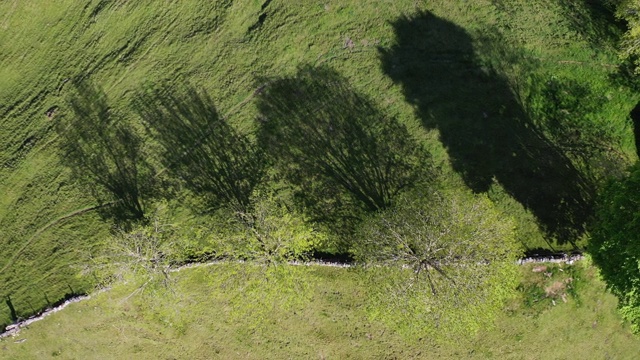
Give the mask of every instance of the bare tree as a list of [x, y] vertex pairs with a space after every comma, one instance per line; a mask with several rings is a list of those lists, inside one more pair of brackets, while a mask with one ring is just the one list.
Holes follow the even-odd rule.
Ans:
[[415, 191], [400, 198], [395, 206], [372, 217], [363, 223], [357, 242], [354, 246], [354, 255], [362, 267], [365, 278], [369, 280], [373, 310], [376, 315], [398, 326], [421, 332], [440, 327], [440, 331], [474, 331], [490, 322], [495, 314], [500, 311], [504, 299], [515, 290], [517, 247], [512, 223], [493, 207], [491, 201], [482, 195], [460, 194], [449, 194], [436, 191]]

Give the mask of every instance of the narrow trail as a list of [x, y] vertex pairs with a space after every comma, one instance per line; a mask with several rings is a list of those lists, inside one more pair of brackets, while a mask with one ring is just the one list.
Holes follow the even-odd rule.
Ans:
[[96, 205], [79, 209], [67, 214], [57, 218], [51, 221], [40, 228], [31, 236], [13, 256], [1, 270], [0, 268], [0, 273], [4, 272], [8, 268], [13, 264], [27, 247], [41, 234], [45, 231], [63, 221], [68, 219], [103, 207], [108, 206], [112, 204], [112, 202], [100, 205]]
[[[42, 320], [52, 314], [62, 310], [71, 304], [88, 300], [99, 294], [110, 290], [110, 288], [105, 288], [99, 290], [92, 294], [84, 294], [73, 297], [54, 307], [46, 309], [40, 313], [23, 320], [7, 326], [0, 335], [0, 339], [18, 335], [21, 329], [27, 327], [35, 322]], [[582, 260], [584, 256], [580, 254], [564, 254], [562, 257], [559, 253], [558, 256], [551, 256], [531, 257], [518, 260], [516, 264], [521, 265], [532, 263], [560, 263], [573, 264], [578, 261]], [[338, 262], [311, 261], [307, 262], [291, 262], [290, 265], [299, 266], [317, 266], [326, 267], [349, 268], [355, 266], [353, 263]], [[194, 263], [173, 267], [168, 269], [167, 273], [174, 273], [189, 269], [207, 267], [216, 265], [226, 262], [219, 260], [199, 263]]]

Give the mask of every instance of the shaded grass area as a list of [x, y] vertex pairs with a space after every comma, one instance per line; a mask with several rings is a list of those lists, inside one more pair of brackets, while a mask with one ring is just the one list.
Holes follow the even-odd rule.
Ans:
[[[627, 115], [637, 100], [634, 94], [607, 82], [615, 54], [605, 48], [596, 50], [565, 17], [567, 2], [510, 0], [508, 9], [497, 6], [495, 1], [460, 2], [443, 0], [425, 2], [345, 1], [306, 2], [298, 4], [277, 0], [268, 3], [249, 0], [210, 2], [194, 0], [176, 2], [96, 0], [80, 3], [71, 0], [55, 2], [11, 0], [0, 3], [0, 248], [0, 295], [10, 295], [18, 317], [23, 317], [72, 292], [85, 292], [93, 281], [79, 275], [95, 245], [107, 235], [112, 225], [91, 212], [65, 219], [68, 214], [97, 204], [54, 152], [58, 141], [53, 127], [66, 112], [63, 100], [73, 79], [89, 77], [106, 90], [114, 109], [137, 127], [142, 124], [128, 106], [142, 82], [174, 85], [185, 78], [211, 95], [219, 112], [242, 133], [251, 132], [258, 111], [251, 99], [257, 88], [256, 78], [291, 76], [301, 64], [324, 65], [337, 70], [358, 91], [372, 99], [382, 110], [406, 125], [410, 133], [431, 151], [449, 186], [462, 188], [475, 183], [516, 220], [523, 248], [566, 248], [539, 228], [556, 226], [546, 216], [566, 217], [562, 190], [576, 191], [555, 165], [568, 165], [571, 180], [583, 168], [563, 150], [548, 146], [546, 140], [556, 140], [524, 126], [539, 123], [527, 117], [528, 81], [533, 73], [545, 80], [555, 75], [577, 81], [607, 99], [586, 114], [589, 123], [613, 136], [612, 148], [630, 158], [636, 156]], [[407, 38], [398, 24], [428, 10], [459, 46], [433, 61], [419, 64], [416, 79], [426, 86], [418, 87], [394, 77], [386, 54], [434, 40], [428, 37]], [[486, 114], [500, 121], [489, 126], [467, 127], [472, 115], [484, 120], [485, 107], [491, 108]], [[538, 168], [553, 173], [552, 180], [526, 182], [527, 174], [540, 174]], [[9, 323], [11, 316], [9, 308], [0, 303], [0, 324]], [[523, 151], [530, 164], [509, 158], [509, 150]], [[409, 66], [398, 51], [391, 55], [400, 69]], [[429, 116], [430, 89], [436, 90], [433, 120]], [[530, 155], [524, 142], [544, 145]], [[514, 128], [526, 141], [508, 138]], [[572, 3], [580, 18], [591, 15]], [[416, 99], [408, 97], [406, 87], [411, 87]], [[535, 155], [541, 152], [548, 154], [553, 161]], [[517, 124], [510, 123], [511, 116], [522, 119]], [[575, 245], [582, 246], [581, 238], [573, 238]], [[457, 76], [442, 71], [458, 71]]]
[[[624, 31], [624, 25], [615, 18], [615, 1], [587, 0], [560, 0], [556, 1], [550, 0], [539, 2], [539, 6], [548, 6], [553, 7], [559, 10], [559, 16], [556, 21], [560, 22], [573, 32], [572, 36], [578, 38], [591, 44], [594, 48], [611, 47], [620, 37]], [[510, 13], [517, 12], [518, 8], [522, 7], [523, 2], [519, 1], [492, 0], [493, 5], [503, 11]]]
[[[590, 215], [593, 187], [575, 167], [567, 156], [533, 122], [505, 75], [491, 63], [481, 62], [470, 34], [455, 24], [424, 11], [412, 17], [402, 18], [393, 23], [398, 43], [381, 54], [384, 71], [403, 87], [407, 100], [417, 106], [417, 114], [427, 129], [438, 129], [440, 140], [447, 150], [453, 169], [461, 175], [466, 185], [476, 192], [487, 192], [495, 181], [539, 220], [548, 237], [556, 238], [559, 243], [575, 243], [584, 230], [583, 226]], [[502, 38], [490, 39], [480, 47], [489, 48], [493, 52], [513, 57], [524, 67], [532, 66], [526, 56], [517, 54], [519, 49], [502, 48]]]
[[[234, 312], [233, 291], [213, 285], [217, 275], [215, 267], [184, 270], [174, 275], [171, 290], [149, 288], [147, 293], [133, 293], [135, 287], [120, 285], [85, 302], [71, 305], [66, 309], [24, 329], [17, 337], [0, 340], [0, 354], [5, 358], [28, 359], [55, 356], [62, 359], [81, 358], [120, 358], [134, 356], [141, 359], [163, 359], [186, 358], [194, 359], [333, 358], [369, 359], [374, 358], [437, 358], [520, 359], [605, 358], [632, 359], [640, 349], [638, 341], [622, 323], [615, 309], [616, 301], [594, 274], [594, 269], [579, 263], [573, 266], [552, 264], [533, 264], [522, 267], [523, 278], [521, 297], [513, 301], [492, 329], [486, 329], [472, 339], [451, 339], [450, 343], [434, 343], [427, 339], [405, 339], [377, 323], [368, 320], [365, 310], [364, 290], [351, 270], [309, 267], [300, 274], [317, 285], [308, 304], [284, 310], [278, 307], [260, 313], [265, 316], [255, 318]], [[537, 294], [546, 290], [553, 291], [549, 296]], [[555, 283], [566, 284], [561, 289]], [[566, 292], [566, 302], [560, 299]], [[533, 270], [545, 266], [543, 271]]]

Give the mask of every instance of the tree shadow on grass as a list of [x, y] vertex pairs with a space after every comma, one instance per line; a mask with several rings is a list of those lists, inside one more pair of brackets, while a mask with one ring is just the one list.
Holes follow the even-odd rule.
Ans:
[[56, 130], [61, 139], [59, 144], [65, 164], [71, 168], [75, 178], [81, 179], [101, 205], [100, 210], [102, 215], [122, 223], [143, 220], [145, 216], [144, 201], [152, 196], [153, 180], [151, 174], [152, 170], [143, 148], [143, 141], [129, 124], [110, 107], [107, 97], [102, 89], [86, 81], [80, 81], [75, 84], [74, 92], [69, 97], [68, 104], [71, 111], [63, 120], [57, 124]]
[[177, 178], [181, 179], [191, 191], [204, 198], [209, 209], [228, 205], [236, 211], [245, 213], [249, 210], [252, 191], [262, 179], [266, 168], [262, 152], [246, 135], [238, 133], [218, 112], [211, 98], [204, 91], [199, 91], [186, 83], [171, 88], [165, 87], [148, 88], [137, 96], [134, 107], [163, 149], [161, 158], [164, 166]]
[[579, 33], [595, 50], [599, 50], [604, 46], [615, 46], [626, 29], [624, 23], [618, 20], [615, 15], [616, 7], [616, 1], [596, 0], [560, 0], [559, 3], [562, 9], [562, 13], [570, 24], [573, 30]]
[[427, 181], [432, 173], [429, 155], [410, 136], [406, 127], [393, 118], [387, 117], [368, 99], [353, 89], [346, 79], [333, 70], [324, 67], [316, 68], [301, 68], [295, 76], [269, 79], [258, 100], [259, 118], [259, 143], [275, 160], [276, 167], [286, 180], [295, 187], [296, 197], [300, 205], [315, 215], [315, 220], [336, 224], [351, 216], [358, 217], [358, 211], [373, 212], [390, 207], [396, 195], [403, 190], [421, 181]]
[[[448, 151], [453, 169], [460, 173], [467, 185], [475, 192], [486, 192], [496, 180], [506, 191], [535, 215], [546, 232], [559, 243], [574, 242], [584, 231], [584, 225], [591, 213], [591, 187], [565, 154], [536, 127], [506, 78], [492, 66], [480, 60], [471, 37], [465, 30], [452, 23], [425, 12], [409, 17], [403, 17], [392, 23], [398, 41], [390, 49], [380, 49], [383, 70], [396, 82], [402, 85], [407, 100], [416, 106], [417, 114], [427, 129], [439, 129], [440, 139]], [[492, 47], [495, 54], [510, 52], [498, 43], [482, 45]]]
[[600, 184], [604, 179], [614, 176], [621, 176], [627, 166], [627, 156], [617, 149], [622, 147], [622, 139], [610, 130], [609, 120], [603, 119], [599, 111], [608, 103], [607, 95], [590, 87], [588, 83], [559, 75], [537, 75], [529, 76], [528, 93], [526, 101], [529, 115], [539, 129], [542, 129], [555, 146], [571, 159], [585, 177], [593, 184]]
[[[551, 6], [558, 6], [560, 15], [564, 18], [570, 29], [574, 31], [583, 39], [595, 50], [602, 50], [603, 47], [613, 48], [620, 39], [625, 30], [625, 24], [615, 17], [616, 5], [621, 1], [615, 0], [546, 0], [552, 2]], [[492, 0], [492, 4], [508, 15], [514, 5], [518, 7], [517, 2], [512, 0]]]

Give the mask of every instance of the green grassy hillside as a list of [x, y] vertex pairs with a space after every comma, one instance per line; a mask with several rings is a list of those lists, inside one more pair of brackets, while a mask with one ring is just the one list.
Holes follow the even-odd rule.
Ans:
[[[136, 286], [122, 285], [82, 303], [75, 304], [23, 329], [19, 335], [0, 340], [0, 357], [11, 359], [36, 359], [53, 357], [63, 359], [115, 359], [133, 357], [143, 359], [269, 359], [292, 358], [317, 359], [347, 358], [360, 359], [382, 358], [417, 359], [546, 359], [599, 358], [634, 359], [640, 349], [640, 343], [620, 322], [615, 297], [605, 291], [603, 283], [594, 276], [594, 269], [582, 264], [568, 265], [530, 264], [522, 268], [523, 278], [520, 295], [497, 321], [494, 328], [485, 328], [474, 338], [450, 338], [448, 342], [434, 342], [429, 339], [405, 338], [366, 316], [362, 295], [366, 292], [352, 271], [344, 269], [310, 267], [297, 274], [315, 283], [309, 303], [286, 308], [270, 305], [267, 312], [234, 308], [238, 291], [216, 285], [220, 269], [213, 267], [192, 269], [173, 274], [170, 288], [148, 288], [143, 292], [135, 292]], [[265, 291], [256, 291], [253, 296], [265, 295]]]
[[[69, 0], [52, 2], [7, 0], [0, 2], [0, 285], [0, 295], [12, 303], [18, 317], [24, 317], [70, 294], [90, 290], [94, 279], [82, 274], [92, 255], [113, 226], [92, 209], [98, 203], [79, 183], [60, 156], [55, 126], [67, 111], [64, 100], [73, 78], [88, 77], [105, 89], [112, 106], [135, 126], [141, 122], [129, 109], [135, 93], [146, 83], [176, 84], [185, 79], [210, 93], [222, 115], [242, 132], [252, 132], [257, 112], [253, 99], [260, 84], [255, 79], [291, 75], [302, 65], [326, 65], [347, 78], [356, 90], [371, 98], [386, 114], [397, 117], [432, 154], [448, 186], [486, 192], [504, 211], [517, 220], [519, 238], [525, 249], [543, 248], [564, 249], [584, 245], [583, 224], [589, 215], [590, 200], [602, 177], [621, 171], [636, 156], [628, 116], [638, 97], [611, 80], [617, 60], [613, 43], [618, 30], [601, 21], [606, 14], [582, 5], [559, 1], [369, 1], [219, 1], [152, 1], [96, 0], [82, 3]], [[175, 224], [191, 216], [180, 199], [169, 204]], [[11, 310], [0, 304], [0, 324], [10, 323]]]

